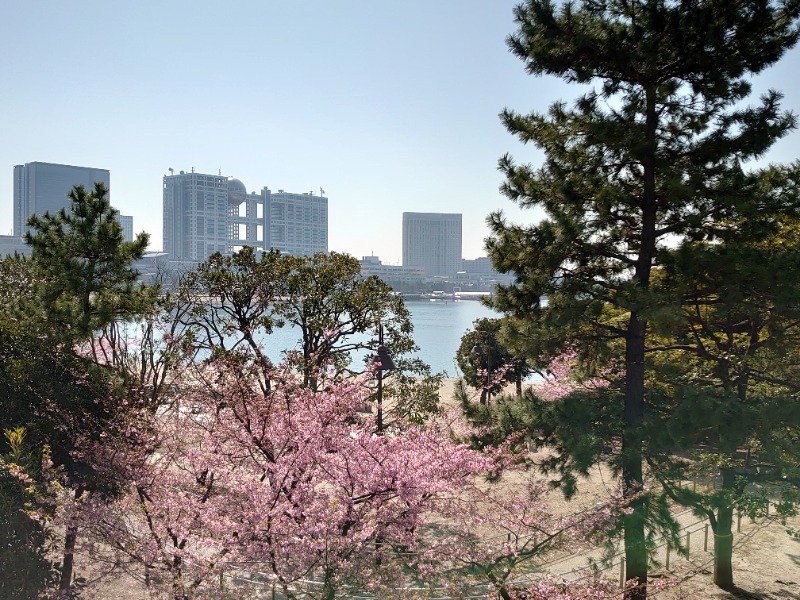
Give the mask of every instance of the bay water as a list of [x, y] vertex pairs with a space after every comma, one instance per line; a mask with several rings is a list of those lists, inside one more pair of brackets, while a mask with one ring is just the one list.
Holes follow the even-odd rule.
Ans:
[[[406, 305], [411, 315], [411, 320], [414, 327], [412, 337], [420, 349], [415, 355], [430, 366], [433, 373], [444, 372], [447, 377], [456, 377], [460, 375], [455, 358], [462, 336], [473, 327], [475, 319], [496, 317], [500, 315], [476, 300], [437, 300], [407, 300]], [[287, 326], [273, 332], [269, 337], [267, 345], [267, 353], [273, 361], [281, 361], [282, 350], [299, 349], [299, 332], [291, 327]]]

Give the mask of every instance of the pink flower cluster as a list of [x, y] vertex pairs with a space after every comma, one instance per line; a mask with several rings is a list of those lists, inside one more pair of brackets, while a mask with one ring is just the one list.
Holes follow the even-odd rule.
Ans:
[[[169, 410], [154, 414], [149, 426], [128, 426], [120, 438], [132, 442], [125, 448], [105, 449], [118, 466], [123, 455], [129, 485], [121, 501], [88, 501], [83, 512], [84, 527], [151, 568], [166, 571], [181, 587], [202, 581], [229, 562], [255, 564], [286, 589], [320, 573], [343, 581], [362, 580], [386, 554], [380, 577], [390, 577], [388, 553], [395, 548], [417, 549], [428, 517], [443, 494], [455, 494], [469, 480], [490, 469], [491, 460], [464, 445], [451, 442], [443, 430], [411, 427], [392, 435], [376, 435], [373, 419], [358, 412], [370, 393], [365, 380], [327, 380], [321, 372], [316, 391], [302, 385], [290, 367], [271, 373], [269, 392], [258, 386], [259, 370], [235, 361], [218, 360], [194, 378], [206, 382], [184, 398], [178, 398]], [[155, 431], [158, 442], [134, 443], [138, 430]]]
[[567, 348], [565, 351], [551, 359], [541, 380], [533, 388], [537, 396], [546, 401], [556, 401], [580, 389], [589, 390], [607, 388], [611, 382], [605, 377], [596, 377], [583, 380], [575, 377], [574, 370], [578, 360], [578, 355], [574, 348]]

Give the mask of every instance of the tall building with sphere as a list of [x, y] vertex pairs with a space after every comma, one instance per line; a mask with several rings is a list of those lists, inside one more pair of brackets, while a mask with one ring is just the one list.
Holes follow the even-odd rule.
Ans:
[[328, 251], [328, 198], [310, 193], [294, 194], [280, 190], [274, 193], [266, 186], [259, 192], [248, 192], [243, 182], [233, 177], [197, 173], [193, 171], [163, 176], [163, 248], [172, 260], [193, 261], [205, 261], [213, 252], [231, 253], [246, 245], [261, 250], [277, 249], [286, 254], [307, 255]]

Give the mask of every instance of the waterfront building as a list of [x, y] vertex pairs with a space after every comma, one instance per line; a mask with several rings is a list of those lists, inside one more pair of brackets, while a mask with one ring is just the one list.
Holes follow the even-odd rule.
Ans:
[[307, 255], [328, 251], [328, 198], [310, 193], [296, 194], [280, 190], [274, 193], [266, 186], [258, 193], [248, 193], [245, 184], [232, 176], [197, 174], [193, 171], [163, 176], [163, 248], [174, 261], [204, 261], [214, 252], [231, 253], [247, 245], [259, 250], [277, 249], [286, 254]]
[[17, 253], [29, 256], [31, 253], [31, 248], [27, 245], [22, 237], [14, 235], [0, 235], [0, 257], [11, 255]]
[[462, 215], [454, 213], [431, 213], [403, 212], [402, 241], [403, 262], [404, 267], [423, 266], [426, 278], [441, 277], [451, 277], [461, 270], [462, 254]]
[[216, 251], [226, 253], [228, 249], [227, 215], [228, 211], [228, 178], [220, 175], [211, 175], [195, 173], [193, 169], [190, 173], [182, 172], [163, 177], [163, 248], [173, 260], [203, 261]]
[[328, 199], [323, 196], [317, 196], [312, 193], [297, 194], [279, 190], [269, 195], [265, 212], [267, 219], [266, 226], [268, 233], [267, 243], [269, 248], [279, 250], [283, 253], [297, 256], [328, 252]]
[[386, 265], [382, 263], [378, 256], [363, 256], [360, 262], [362, 276], [367, 277], [374, 275], [393, 287], [398, 285], [419, 284], [425, 279], [425, 269], [421, 266], [414, 266]]
[[110, 172], [104, 169], [40, 162], [32, 162], [14, 166], [13, 197], [13, 207], [14, 217], [13, 232], [15, 236], [22, 237], [27, 230], [27, 221], [33, 214], [42, 215], [46, 212], [54, 214], [60, 209], [69, 207], [67, 195], [75, 185], [83, 185], [87, 190], [91, 190], [96, 182], [102, 182], [110, 192]]
[[265, 221], [264, 208], [268, 203], [270, 195], [269, 189], [265, 186], [260, 193], [253, 192], [248, 193], [244, 184], [236, 178], [229, 177], [227, 181], [228, 189], [228, 204], [227, 223], [229, 251], [235, 251], [246, 245], [263, 251], [268, 245], [265, 239]]

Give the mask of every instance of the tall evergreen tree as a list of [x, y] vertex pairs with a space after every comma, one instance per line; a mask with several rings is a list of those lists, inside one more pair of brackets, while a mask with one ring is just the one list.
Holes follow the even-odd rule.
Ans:
[[[557, 101], [546, 114], [522, 115], [506, 109], [501, 116], [507, 129], [525, 143], [532, 142], [546, 154], [543, 166], [518, 165], [507, 155], [499, 163], [507, 179], [502, 191], [523, 208], [541, 207], [547, 216], [530, 228], [511, 224], [498, 212], [490, 217], [489, 251], [498, 270], [516, 273], [516, 284], [500, 289], [495, 306], [514, 316], [529, 335], [546, 344], [619, 339], [624, 346], [624, 401], [619, 464], [626, 494], [638, 490], [643, 482], [642, 458], [645, 411], [645, 355], [649, 322], [659, 311], [660, 299], [651, 286], [651, 273], [659, 264], [659, 256], [670, 241], [711, 239], [725, 223], [766, 216], [753, 200], [754, 177], [745, 172], [741, 164], [765, 153], [774, 141], [794, 127], [794, 118], [779, 109], [780, 94], [771, 90], [755, 106], [741, 106], [751, 89], [748, 79], [777, 61], [797, 41], [800, 1], [740, 0], [736, 2], [651, 0], [584, 0], [577, 9], [571, 2], [557, 8], [551, 0], [528, 0], [514, 10], [518, 29], [507, 42], [532, 75], [550, 75], [590, 87], [571, 107]], [[635, 500], [633, 514], [623, 523], [627, 576], [643, 584], [626, 593], [627, 597], [646, 597], [647, 565], [644, 500]], [[618, 318], [605, 320], [610, 308]]]
[[462, 336], [455, 358], [467, 384], [481, 391], [480, 403], [485, 404], [492, 396], [501, 392], [506, 384], [514, 382], [517, 395], [521, 395], [523, 379], [530, 375], [532, 370], [524, 360], [511, 352], [502, 337], [502, 319], [481, 318], [473, 322], [474, 329], [468, 331]]
[[76, 185], [68, 195], [70, 202], [69, 209], [61, 209], [55, 214], [34, 215], [29, 220], [30, 231], [26, 233], [25, 239], [32, 249], [32, 262], [43, 283], [40, 294], [45, 316], [56, 328], [71, 332], [76, 339], [86, 338], [120, 318], [128, 318], [141, 309], [142, 296], [136, 292], [137, 271], [130, 264], [143, 256], [149, 238], [146, 233], [139, 233], [133, 242], [125, 242], [117, 211], [111, 207], [107, 189], [102, 182], [97, 182], [92, 191], [88, 191], [81, 185]]
[[[800, 382], [794, 358], [800, 350], [800, 248], [796, 218], [785, 223], [775, 214], [776, 231], [764, 238], [763, 231], [748, 232], [746, 223], [734, 238], [713, 243], [689, 242], [669, 254], [653, 285], [674, 300], [677, 314], [654, 324], [654, 337], [648, 349], [654, 356], [648, 375], [651, 389], [652, 418], [648, 425], [647, 461], [651, 471], [672, 499], [708, 518], [714, 535], [714, 582], [722, 588], [733, 588], [732, 549], [734, 508], [754, 514], [765, 511], [767, 502], [781, 490], [780, 507], [791, 511], [798, 492], [798, 476], [800, 428]], [[721, 485], [709, 492], [681, 487], [680, 481], [708, 471], [721, 474]], [[794, 168], [788, 186], [796, 204], [800, 204], [795, 183], [800, 175]], [[775, 185], [775, 172], [768, 172], [770, 183]], [[776, 185], [773, 189], [786, 189], [785, 185]]]
[[[63, 441], [66, 472], [76, 500], [87, 490], [114, 491], [114, 474], [96, 472], [90, 460], [76, 460], [73, 453], [76, 438], [104, 435], [106, 427], [120, 407], [107, 401], [116, 373], [97, 365], [108, 357], [97, 355], [96, 336], [113, 335], [116, 324], [143, 312], [154, 300], [154, 289], [135, 285], [139, 274], [132, 266], [133, 261], [143, 256], [149, 236], [141, 232], [133, 242], [125, 242], [117, 211], [111, 207], [107, 188], [99, 181], [90, 192], [78, 184], [68, 194], [70, 205], [54, 214], [35, 215], [27, 221], [31, 229], [24, 238], [31, 247], [31, 284], [36, 293], [28, 308], [43, 320], [34, 329], [55, 348], [59, 360], [53, 362], [75, 390], [65, 386], [37, 396], [39, 401], [55, 406], [55, 417], [64, 421], [56, 430], [63, 433]], [[60, 588], [66, 595], [73, 585], [73, 563], [77, 532], [76, 525], [69, 523], [66, 529]], [[87, 343], [92, 357], [81, 357], [77, 347]], [[76, 374], [91, 372], [85, 385]], [[72, 364], [90, 363], [81, 370], [73, 369]], [[54, 445], [54, 459], [59, 449]]]

